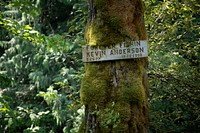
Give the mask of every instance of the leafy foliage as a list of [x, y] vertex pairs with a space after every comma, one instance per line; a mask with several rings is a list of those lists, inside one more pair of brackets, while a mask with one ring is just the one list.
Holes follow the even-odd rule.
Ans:
[[[82, 10], [87, 5], [82, 1], [60, 1], [59, 4], [63, 3], [72, 7], [67, 10], [69, 17], [62, 28], [67, 30], [61, 34], [57, 34], [60, 32], [58, 27], [54, 27], [55, 32], [45, 32], [44, 34], [39, 31], [43, 28], [38, 24], [43, 15], [42, 12], [47, 6], [43, 7], [41, 2], [35, 3], [34, 1], [20, 0], [12, 1], [9, 4], [5, 3], [1, 6], [2, 11], [0, 20], [1, 32], [2, 37], [0, 41], [1, 47], [4, 51], [1, 56], [0, 61], [0, 77], [1, 81], [0, 88], [0, 111], [1, 125], [0, 130], [4, 132], [69, 132], [78, 127], [74, 123], [78, 116], [77, 110], [82, 107], [79, 101], [79, 89], [80, 81], [82, 76], [81, 47], [84, 43], [83, 34], [84, 30], [83, 26], [86, 20]], [[70, 21], [76, 22], [77, 26], [75, 30], [72, 30], [71, 23]], [[46, 1], [51, 6], [56, 1]], [[57, 14], [59, 11], [59, 7], [57, 7]], [[77, 7], [77, 4], [84, 6]]]
[[200, 77], [199, 72], [200, 60], [200, 47], [199, 43], [200, 35], [200, 28], [199, 18], [200, 12], [199, 8], [200, 4], [197, 0], [191, 1], [182, 0], [180, 1], [172, 0], [170, 1], [152, 1], [146, 2], [147, 9], [146, 16], [146, 20], [150, 38], [149, 37], [150, 47], [150, 69], [149, 67], [150, 89], [151, 93], [150, 98], [151, 112], [150, 110], [151, 118], [151, 128], [150, 128], [152, 132], [196, 132], [200, 130], [199, 124], [200, 120], [198, 105], [200, 93]]

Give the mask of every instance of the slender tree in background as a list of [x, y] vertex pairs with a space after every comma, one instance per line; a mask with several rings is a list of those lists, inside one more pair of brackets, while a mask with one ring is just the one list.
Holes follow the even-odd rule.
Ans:
[[[85, 106], [85, 118], [78, 132], [108, 133], [106, 132], [113, 133], [119, 132], [130, 133], [146, 133], [148, 129], [148, 107], [147, 98], [148, 92], [146, 68], [147, 68], [147, 58], [140, 58], [138, 59], [121, 60], [91, 63], [85, 63], [85, 74], [82, 81], [81, 92], [81, 99]], [[142, 0], [89, 0], [89, 19], [85, 35], [88, 45], [95, 46], [107, 46], [124, 42], [128, 42], [138, 40], [146, 40], [147, 38], [143, 17], [144, 11], [144, 6]]]

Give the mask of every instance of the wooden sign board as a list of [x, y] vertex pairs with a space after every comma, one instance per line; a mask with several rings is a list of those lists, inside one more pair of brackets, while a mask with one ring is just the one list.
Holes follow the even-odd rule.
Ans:
[[147, 41], [145, 40], [141, 40], [143, 41], [131, 41], [129, 44], [124, 42], [119, 44], [109, 46], [105, 47], [101, 46], [91, 46], [87, 45], [82, 47], [82, 50], [83, 62], [93, 62], [102, 61], [117, 60], [128, 59], [137, 58], [148, 57], [148, 52]]

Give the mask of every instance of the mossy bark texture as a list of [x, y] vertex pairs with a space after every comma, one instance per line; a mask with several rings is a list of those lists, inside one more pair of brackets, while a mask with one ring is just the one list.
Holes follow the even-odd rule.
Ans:
[[[147, 98], [148, 92], [146, 68], [147, 68], [147, 58], [141, 58], [139, 59], [134, 59], [110, 61], [106, 61], [91, 63], [85, 63], [85, 74], [82, 81], [81, 90], [81, 99], [85, 107], [85, 118], [79, 130], [80, 133], [90, 133], [88, 132], [97, 133], [147, 133], [148, 127], [148, 107]], [[88, 45], [97, 46], [107, 46], [123, 42], [138, 40], [147, 40], [143, 16], [144, 12], [144, 7], [141, 0], [88, 0], [90, 9], [88, 23], [85, 35]]]

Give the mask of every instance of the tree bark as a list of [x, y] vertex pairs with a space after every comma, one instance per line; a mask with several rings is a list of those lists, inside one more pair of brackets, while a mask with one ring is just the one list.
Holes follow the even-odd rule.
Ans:
[[[85, 63], [85, 73], [83, 78], [80, 92], [81, 100], [85, 106], [85, 118], [79, 130], [80, 133], [86, 133], [90, 132], [95, 133], [148, 133], [148, 104], [147, 100], [148, 92], [148, 83], [146, 71], [147, 65], [147, 58], [140, 58], [138, 59], [132, 59], [89, 63]], [[89, 6], [88, 24], [87, 26], [85, 35], [88, 45], [95, 46], [107, 46], [123, 42], [127, 42], [139, 40], [146, 40], [147, 38], [143, 17], [144, 13], [144, 6], [141, 0], [88, 0]]]

